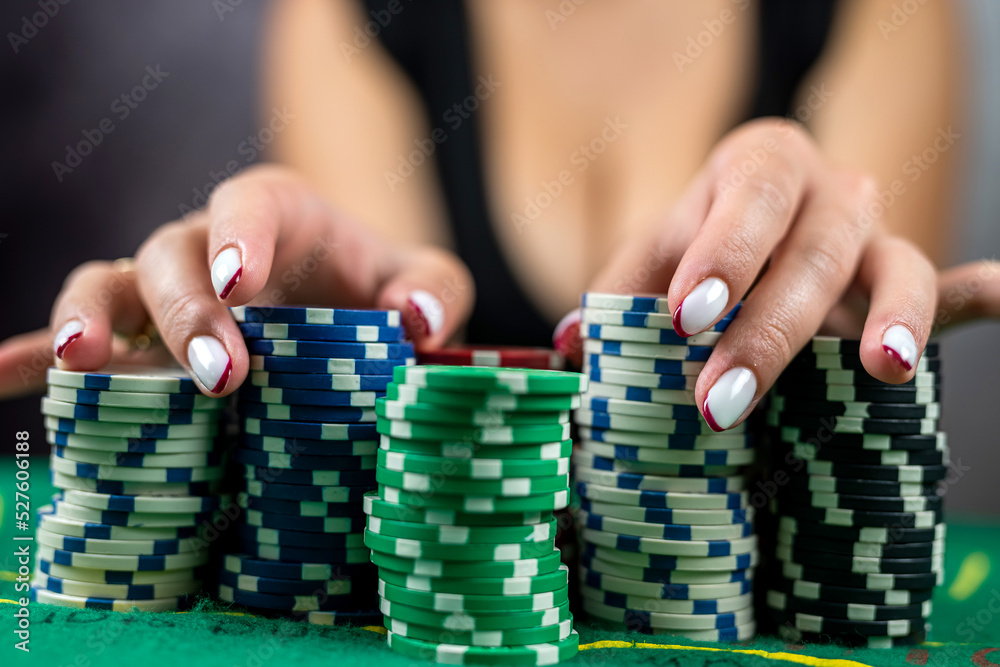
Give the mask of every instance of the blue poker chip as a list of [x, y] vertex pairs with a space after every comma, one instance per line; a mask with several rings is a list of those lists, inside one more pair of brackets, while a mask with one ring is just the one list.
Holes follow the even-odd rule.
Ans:
[[[218, 495], [203, 496], [153, 497], [118, 494], [102, 494], [82, 492], [71, 490], [64, 490], [57, 494], [58, 499], [62, 500], [64, 495], [70, 495], [73, 504], [104, 510], [122, 512], [160, 512], [199, 513], [215, 511], [222, 501]], [[89, 534], [85, 536], [106, 539], [119, 539], [109, 535]], [[106, 528], [100, 525], [85, 522], [88, 530]], [[149, 504], [157, 504], [162, 506], [156, 509], [148, 509]], [[194, 534], [196, 528], [192, 527], [190, 535]]]
[[624, 370], [681, 376], [698, 375], [705, 363], [678, 360], [651, 358], [645, 359], [632, 357], [626, 358], [627, 363], [617, 364], [610, 367], [608, 359], [622, 359], [617, 356], [606, 356], [596, 353], [585, 355], [584, 359], [585, 367], [595, 368], [612, 367]]
[[244, 434], [240, 440], [240, 445], [245, 448], [264, 452], [314, 456], [375, 456], [379, 447], [377, 440], [353, 440], [337, 441], [250, 435]]
[[316, 518], [364, 517], [363, 505], [353, 502], [323, 502], [295, 501], [260, 497], [241, 494], [239, 498], [239, 505], [247, 509], [274, 514], [288, 515], [292, 517], [305, 516]]
[[381, 342], [390, 343], [403, 341], [405, 334], [403, 327], [391, 327], [340, 325], [292, 324], [282, 323], [241, 323], [237, 325], [245, 337], [250, 338], [276, 340], [351, 342]]
[[300, 438], [319, 440], [370, 440], [378, 438], [375, 424], [362, 423], [358, 424], [345, 424], [263, 420], [252, 418], [243, 419], [244, 432], [254, 435]]
[[44, 558], [39, 557], [36, 561], [36, 569], [45, 575], [77, 581], [87, 581], [100, 584], [135, 586], [140, 586], [171, 581], [203, 580], [207, 573], [206, 568], [186, 568], [170, 571], [142, 571], [108, 570], [88, 568], [75, 568], [71, 566], [54, 563]]
[[[618, 415], [600, 412], [588, 412], [586, 419], [578, 414], [575, 421], [578, 425], [591, 427], [590, 439], [600, 442], [609, 442], [604, 435], [604, 431], [615, 429]], [[660, 436], [665, 437], [672, 435], [712, 435], [714, 432], [706, 422], [694, 420], [664, 420], [666, 424]], [[616, 430], [624, 430], [618, 426]]]
[[[640, 507], [632, 511], [642, 515], [641, 520], [646, 523], [677, 525], [689, 525], [686, 523], [682, 523], [684, 514], [690, 514], [691, 510], [676, 510], [653, 507]], [[733, 509], [729, 511], [730, 523], [735, 524], [742, 523], [752, 527], [753, 509]], [[590, 514], [592, 507], [592, 502], [586, 498], [580, 498], [580, 508]]]
[[253, 480], [246, 480], [247, 494], [264, 499], [342, 503], [353, 503], [362, 502], [364, 494], [368, 492], [368, 486], [312, 486], [271, 483], [265, 483]]
[[371, 359], [389, 359], [414, 357], [414, 346], [409, 343], [369, 343], [297, 341], [290, 340], [251, 339], [246, 341], [249, 352], [255, 355], [270, 355], [292, 357], [317, 357]]
[[[332, 579], [312, 580], [303, 580], [259, 577], [233, 572], [222, 568], [218, 574], [219, 582], [232, 588], [244, 591], [281, 595], [318, 595], [324, 593], [338, 591], [345, 581], [352, 581], [349, 576]], [[376, 588], [374, 570], [371, 574], [371, 587]]]
[[[664, 584], [666, 590], [668, 585], [697, 583], [681, 581], [691, 576], [691, 571], [684, 571], [628, 566], [610, 562], [602, 562], [599, 558], [589, 555], [579, 557], [579, 561], [584, 573], [582, 580], [585, 584], [593, 588], [602, 589], [601, 578], [605, 575], [632, 579], [646, 583]], [[753, 581], [753, 569], [740, 569], [740, 570], [711, 572], [708, 578], [713, 579], [704, 583], [731, 583]], [[612, 572], [597, 571], [593, 569], [599, 565], [612, 568]], [[702, 575], [703, 571], [699, 571], [695, 576]]]
[[375, 571], [374, 566], [369, 562], [359, 564], [284, 562], [261, 559], [242, 554], [231, 554], [223, 556], [222, 569], [227, 572], [255, 577], [269, 578], [296, 581], [318, 581], [368, 575]]
[[633, 505], [644, 508], [656, 508], [669, 509], [673, 500], [683, 503], [685, 498], [708, 498], [706, 503], [701, 505], [682, 504], [674, 508], [693, 509], [711, 509], [724, 508], [728, 510], [736, 510], [744, 508], [748, 501], [746, 492], [731, 492], [707, 494], [690, 494], [679, 492], [672, 492], [622, 489], [628, 493], [618, 493], [615, 488], [608, 488], [601, 485], [577, 480], [576, 487], [577, 491], [581, 497], [611, 502], [610, 500], [594, 494], [602, 489], [607, 489], [607, 493], [628, 496], [629, 500], [619, 500], [621, 504]]
[[349, 422], [376, 422], [377, 416], [374, 409], [343, 407], [311, 406], [258, 403], [244, 400], [239, 403], [238, 408], [243, 416], [266, 420], [334, 422], [344, 423]]
[[[652, 344], [697, 347], [701, 345], [692, 345], [692, 338], [696, 341], [711, 342], [708, 340], [703, 340], [696, 337], [685, 337], [671, 329], [665, 329], [643, 328], [642, 342]], [[584, 324], [581, 332], [585, 337], [598, 340], [619, 340], [617, 336], [611, 333], [614, 329], [609, 330], [604, 328], [615, 325], [591, 324]], [[716, 332], [723, 331], [728, 325], [728, 321], [723, 321], [712, 328], [710, 336], [715, 337], [719, 336]], [[639, 329], [641, 325], [633, 324], [622, 326]], [[631, 340], [635, 340], [632, 336], [622, 332], [623, 336]]]
[[377, 398], [387, 395], [385, 391], [374, 392], [370, 391], [362, 392], [340, 391], [323, 391], [258, 387], [245, 384], [240, 389], [240, 399], [260, 403], [288, 405], [309, 405], [313, 406], [373, 408]]
[[295, 561], [311, 563], [336, 563], [357, 564], [369, 561], [371, 550], [365, 547], [342, 549], [334, 549], [295, 547], [262, 544], [240, 537], [237, 542], [241, 550], [250, 555], [266, 559]]
[[251, 608], [288, 611], [298, 612], [349, 609], [370, 605], [372, 594], [351, 593], [344, 595], [333, 595], [322, 592], [318, 595], [298, 596], [267, 594], [236, 589], [221, 583], [218, 595], [223, 601], [241, 605]]
[[[609, 340], [601, 340], [592, 338], [585, 341], [585, 353], [618, 356], [648, 356], [652, 358], [663, 358], [681, 361], [707, 361], [715, 347], [703, 346], [684, 346], [670, 346], [678, 348], [662, 354], [658, 356], [657, 344], [637, 343]], [[643, 346], [647, 346], [648, 354], [638, 355], [629, 354], [633, 349], [644, 350]]]
[[[339, 517], [298, 516], [265, 512], [258, 510], [246, 510], [247, 526], [262, 531], [255, 538], [258, 542], [291, 546], [353, 548], [363, 547], [364, 516]], [[310, 535], [324, 536], [329, 535], [338, 535], [342, 537], [319, 537], [311, 541]], [[354, 535], [349, 540], [345, 535]]]
[[370, 471], [374, 470], [376, 465], [376, 456], [314, 456], [295, 454], [280, 454], [248, 449], [237, 449], [235, 453], [235, 459], [241, 463], [278, 470], [288, 469], [293, 470]]
[[[49, 430], [46, 434], [47, 441], [53, 446], [66, 447], [77, 447], [94, 451], [131, 453], [140, 454], [168, 454], [192, 452], [203, 452], [211, 450], [211, 438], [182, 440], [174, 439], [162, 439], [154, 440], [110, 437], [94, 436], [81, 436], [71, 433]], [[90, 443], [80, 441], [90, 438]], [[95, 442], [100, 444], [92, 446], [86, 446]]]
[[415, 358], [409, 357], [386, 359], [343, 359], [316, 357], [292, 357], [254, 355], [250, 356], [250, 370], [286, 373], [352, 374], [357, 375], [391, 375], [396, 365], [415, 365]]
[[375, 470], [357, 470], [353, 471], [323, 470], [281, 469], [247, 464], [243, 466], [246, 479], [274, 483], [317, 486], [367, 486], [371, 488], [376, 488]]
[[[124, 424], [100, 422], [96, 423], [92, 420], [80, 420], [72, 418], [46, 416], [45, 427], [53, 431], [72, 434], [99, 435], [106, 437], [127, 437], [137, 441], [147, 441], [178, 438], [213, 437], [217, 430], [216, 425], [211, 423], [185, 424], [150, 424], [130, 423]], [[124, 436], [120, 431], [128, 433]]]
[[401, 325], [401, 313], [396, 310], [368, 310], [313, 307], [279, 306], [237, 306], [229, 310], [237, 322], [246, 323], [256, 322], [263, 323], [313, 324], [320, 325], [354, 325], [390, 327], [397, 327]]
[[316, 549], [333, 549], [364, 548], [362, 532], [350, 533], [331, 533], [284, 530], [241, 524], [237, 526], [239, 538], [244, 541], [259, 544], [271, 544], [283, 547], [296, 547]]
[[[694, 390], [697, 383], [698, 376], [682, 375], [669, 375], [660, 373], [656, 379], [657, 389]], [[616, 384], [621, 372], [616, 369], [604, 369], [597, 367], [590, 367], [587, 371], [587, 375], [592, 381]], [[628, 393], [625, 400], [648, 401], [648, 398], [640, 398], [649, 395], [650, 388], [627, 387]], [[632, 398], [633, 391], [639, 398]]]
[[[658, 531], [656, 539], [692, 541], [696, 539], [691, 533], [699, 527], [686, 524], [675, 524], [649, 523], [648, 526], [656, 526]], [[591, 502], [585, 499], [581, 499], [581, 508], [588, 513], [584, 525], [589, 529], [611, 532], [605, 525], [607, 518], [590, 512]], [[748, 522], [732, 524], [740, 529], [743, 538], [754, 534], [754, 524]]]
[[87, 464], [86, 460], [80, 462], [80, 458], [106, 459], [107, 463], [99, 463], [99, 465], [111, 465], [132, 468], [174, 468], [174, 465], [164, 465], [162, 457], [174, 457], [172, 461], [182, 460], [191, 462], [176, 467], [197, 467], [216, 466], [220, 464], [222, 460], [221, 452], [200, 452], [172, 454], [153, 454], [129, 452], [105, 452], [89, 450], [83, 450], [70, 446], [57, 446], [52, 447], [51, 451], [56, 457]]
[[[692, 557], [641, 553], [641, 559], [646, 562], [642, 567], [649, 569], [672, 570], [684, 569], [678, 567], [678, 563]], [[745, 570], [751, 567], [755, 557], [753, 553], [729, 554], [724, 545], [719, 545], [706, 557], [730, 556], [736, 559], [734, 570]], [[581, 558], [593, 558], [599, 556], [597, 551], [600, 547], [592, 543], [584, 542], [581, 552]], [[739, 582], [740, 586], [733, 594], [741, 595], [751, 592], [753, 588], [753, 580], [744, 580]], [[676, 599], [687, 599], [686, 584], [671, 585], [672, 590], [676, 588]], [[641, 538], [623, 535], [621, 542], [625, 545], [630, 547]], [[618, 550], [639, 554], [634, 548]]]
[[646, 402], [636, 407], [624, 402], [627, 399], [617, 399], [587, 394], [582, 397], [582, 408], [598, 413], [622, 414], [655, 418], [694, 421], [700, 420], [701, 416], [697, 406], [691, 405], [660, 404], [650, 405]]
[[250, 375], [250, 382], [252, 386], [330, 391], [385, 391], [388, 385], [392, 380], [392, 375], [352, 375], [328, 374], [278, 373], [263, 371], [253, 371]]

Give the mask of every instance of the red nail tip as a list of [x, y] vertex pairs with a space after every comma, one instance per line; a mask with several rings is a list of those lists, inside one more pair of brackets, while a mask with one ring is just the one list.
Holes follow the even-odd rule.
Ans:
[[899, 355], [897, 351], [887, 345], [883, 345], [882, 347], [885, 353], [897, 363], [903, 367], [908, 371], [912, 369], [912, 365], [905, 360]]
[[681, 313], [683, 305], [683, 301], [673, 313], [672, 320], [674, 331], [683, 337], [690, 337], [690, 334], [684, 331], [681, 325]]
[[222, 300], [227, 298], [238, 283], [242, 274], [242, 266], [237, 269], [237, 270], [222, 291], [219, 296]]
[[224, 390], [231, 375], [232, 369], [232, 363], [231, 359], [227, 361], [227, 365], [218, 382], [215, 387], [211, 389], [211, 393], [217, 394]]
[[565, 357], [570, 357], [581, 350], [580, 327], [580, 322], [574, 322], [565, 326], [561, 332], [559, 332], [553, 343], [556, 350]]
[[58, 358], [62, 359], [65, 351], [69, 346], [70, 344], [74, 342], [82, 336], [82, 332], [79, 332], [69, 335], [66, 340], [59, 346], [55, 353]]
[[714, 432], [721, 432], [725, 430], [718, 425], [711, 413], [708, 403], [707, 398], [703, 404], [703, 415], [706, 422]]
[[413, 299], [409, 299], [408, 304], [413, 314], [408, 319], [406, 328], [412, 339], [413, 338], [426, 336], [430, 331], [430, 325], [429, 321], [418, 304]]

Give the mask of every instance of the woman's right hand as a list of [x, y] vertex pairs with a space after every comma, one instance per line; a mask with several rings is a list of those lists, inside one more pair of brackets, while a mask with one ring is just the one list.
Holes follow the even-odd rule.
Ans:
[[275, 166], [258, 166], [218, 186], [205, 210], [158, 228], [140, 248], [133, 262], [87, 262], [70, 273], [55, 303], [48, 328], [8, 339], [0, 347], [0, 396], [12, 396], [42, 389], [46, 374], [38, 369], [54, 362], [63, 369], [82, 371], [97, 370], [114, 361], [156, 361], [156, 349], [140, 354], [128, 351], [114, 335], [137, 336], [154, 324], [167, 351], [197, 379], [204, 393], [223, 397], [237, 388], [246, 377], [250, 359], [243, 338], [227, 307], [251, 303], [271, 305], [307, 304], [348, 308], [396, 309], [402, 312], [404, 325], [418, 349], [432, 349], [444, 343], [464, 324], [472, 308], [474, 292], [471, 276], [464, 264], [449, 252], [430, 247], [404, 247], [391, 243], [339, 213], [289, 171]]

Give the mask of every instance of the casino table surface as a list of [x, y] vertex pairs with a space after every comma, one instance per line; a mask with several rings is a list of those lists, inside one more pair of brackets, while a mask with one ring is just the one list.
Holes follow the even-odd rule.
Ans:
[[[0, 665], [75, 666], [85, 667], [183, 664], [189, 667], [242, 665], [248, 667], [334, 665], [341, 667], [380, 665], [384, 667], [425, 664], [390, 652], [381, 627], [353, 628], [309, 626], [295, 621], [264, 619], [206, 598], [187, 613], [131, 613], [125, 614], [32, 604], [30, 655], [13, 648], [17, 606], [14, 592], [16, 535], [27, 534], [14, 528], [13, 486], [15, 469], [12, 457], [0, 460], [0, 626]], [[791, 645], [769, 636], [737, 644], [711, 644], [611, 631], [576, 618], [582, 651], [568, 664], [607, 667], [642, 664], [690, 667], [714, 665], [809, 665], [813, 667], [842, 667], [912, 665], [975, 665], [981, 667], [1000, 665], [1000, 522], [949, 516], [946, 556], [947, 578], [934, 597], [932, 642], [916, 647], [885, 650], [851, 649], [833, 645]], [[47, 503], [53, 492], [44, 457], [32, 457], [32, 510]]]

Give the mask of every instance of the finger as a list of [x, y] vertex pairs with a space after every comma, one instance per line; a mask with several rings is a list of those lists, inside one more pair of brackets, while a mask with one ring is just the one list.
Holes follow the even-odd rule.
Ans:
[[112, 340], [114, 331], [131, 334], [142, 330], [148, 319], [137, 293], [134, 273], [130, 267], [123, 269], [122, 265], [95, 261], [80, 266], [69, 275], [53, 308], [51, 330], [55, 332], [52, 343], [56, 363], [60, 368], [85, 371], [99, 369], [110, 361], [112, 353]]
[[937, 274], [931, 262], [911, 243], [897, 237], [879, 236], [866, 248], [858, 272], [858, 286], [871, 294], [869, 311], [861, 342], [861, 358], [866, 370], [873, 376], [888, 383], [901, 383], [911, 378], [931, 332], [937, 296]]
[[862, 248], [867, 242], [868, 232], [854, 227], [854, 215], [860, 202], [866, 202], [876, 190], [868, 179], [830, 173], [824, 177], [828, 185], [806, 201], [789, 235], [774, 254], [768, 268], [719, 342], [699, 377], [696, 394], [706, 420], [714, 430], [723, 430], [739, 424], [745, 418], [792, 358], [818, 330], [828, 312], [839, 299], [855, 272]]
[[9, 338], [0, 345], [0, 399], [6, 399], [38, 392], [44, 389], [46, 381], [46, 370], [52, 363], [54, 358], [51, 329], [45, 328]]
[[139, 250], [136, 259], [139, 292], [159, 330], [163, 342], [177, 360], [190, 371], [199, 382], [204, 393], [211, 395], [225, 395], [231, 393], [245, 378], [249, 362], [248, 354], [239, 329], [215, 293], [204, 260], [207, 249], [207, 219], [200, 217], [188, 222], [172, 223], [160, 228]]
[[383, 271], [383, 278], [376, 301], [376, 307], [401, 310], [406, 331], [419, 350], [435, 349], [443, 345], [464, 326], [471, 312], [475, 294], [473, 279], [465, 265], [448, 253], [434, 249], [423, 248], [414, 250], [400, 250], [399, 258], [391, 261]]
[[935, 328], [943, 328], [982, 318], [1000, 318], [1000, 262], [993, 260], [983, 260], [962, 265], [940, 272], [938, 279], [938, 310], [935, 316]]
[[785, 236], [796, 212], [807, 193], [810, 165], [805, 156], [811, 151], [800, 131], [790, 135], [774, 121], [763, 121], [743, 127], [722, 143], [711, 160], [716, 185], [712, 203], [697, 235], [684, 254], [670, 284], [668, 300], [672, 308], [674, 329], [682, 335], [689, 336], [709, 328], [734, 306], [750, 288], [776, 246]]

